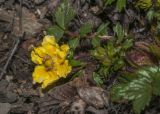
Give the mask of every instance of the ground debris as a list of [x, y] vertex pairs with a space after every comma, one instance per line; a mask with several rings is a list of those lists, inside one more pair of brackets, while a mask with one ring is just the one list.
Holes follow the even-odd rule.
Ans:
[[86, 109], [88, 106], [92, 106], [97, 109], [104, 108], [108, 106], [108, 100], [109, 100], [107, 95], [103, 89], [99, 87], [91, 87], [85, 82], [80, 78], [75, 78], [74, 80], [70, 82], [60, 86], [58, 86], [52, 89], [49, 93], [49, 94], [44, 97], [39, 104], [39, 114], [51, 114], [55, 109], [57, 112], [57, 114], [64, 114], [67, 112], [69, 112], [74, 114], [81, 113], [79, 114], [84, 114], [85, 111], [86, 113]]

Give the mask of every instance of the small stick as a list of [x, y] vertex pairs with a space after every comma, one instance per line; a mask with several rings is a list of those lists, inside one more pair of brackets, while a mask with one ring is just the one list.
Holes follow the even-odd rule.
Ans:
[[14, 46], [13, 50], [12, 50], [10, 55], [9, 58], [8, 58], [6, 63], [2, 70], [1, 74], [0, 75], [0, 80], [1, 80], [3, 76], [6, 71], [9, 64], [17, 49], [21, 39], [24, 37], [24, 33], [22, 37], [21, 35], [16, 42]]

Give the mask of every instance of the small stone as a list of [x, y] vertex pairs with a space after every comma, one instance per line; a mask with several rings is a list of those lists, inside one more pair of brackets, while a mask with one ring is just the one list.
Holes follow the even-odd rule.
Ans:
[[11, 109], [11, 104], [7, 103], [0, 103], [0, 114], [8, 114]]
[[13, 80], [13, 76], [9, 75], [7, 75], [6, 74], [5, 79], [9, 82]]

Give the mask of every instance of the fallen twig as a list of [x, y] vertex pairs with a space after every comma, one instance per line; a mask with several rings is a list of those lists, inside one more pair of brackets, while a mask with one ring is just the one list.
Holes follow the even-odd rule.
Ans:
[[17, 49], [21, 39], [24, 37], [24, 33], [22, 37], [21, 35], [17, 40], [12, 51], [11, 50], [11, 54], [10, 54], [8, 59], [7, 60], [6, 64], [4, 66], [0, 75], [0, 80], [1, 80], [3, 76], [6, 71], [9, 64]]

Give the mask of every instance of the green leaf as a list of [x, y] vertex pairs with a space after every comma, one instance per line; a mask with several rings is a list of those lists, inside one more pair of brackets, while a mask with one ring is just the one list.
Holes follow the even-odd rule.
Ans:
[[122, 47], [122, 49], [126, 50], [133, 46], [133, 40], [131, 39], [127, 39], [123, 42]]
[[124, 72], [121, 74], [122, 75], [118, 77], [118, 81], [121, 83], [128, 83], [135, 79], [137, 79], [138, 76], [134, 74], [136, 73], [127, 72]]
[[107, 54], [109, 58], [113, 58], [114, 54], [115, 56], [115, 51], [114, 46], [112, 41], [108, 41], [107, 48]]
[[112, 4], [115, 0], [106, 0], [106, 4], [108, 5]]
[[70, 42], [68, 42], [71, 49], [74, 50], [75, 50], [79, 43], [79, 38], [75, 38], [70, 40], [68, 41]]
[[92, 43], [93, 47], [99, 47], [100, 45], [100, 38], [98, 37], [96, 37], [92, 39]]
[[65, 17], [65, 8], [64, 10], [65, 5], [62, 3], [60, 6], [60, 8], [59, 6], [55, 14], [57, 24], [64, 30], [65, 28], [65, 19], [64, 21]]
[[70, 21], [74, 18], [76, 13], [75, 12], [75, 11], [72, 6], [71, 6], [67, 0], [65, 0], [66, 4], [65, 11], [65, 26], [67, 26]]
[[118, 38], [118, 41], [117, 42], [119, 43], [123, 41], [124, 37], [125, 34], [123, 29], [121, 25], [118, 23], [117, 23], [115, 27], [113, 29], [116, 34]]
[[102, 23], [97, 30], [96, 34], [99, 35], [103, 35], [107, 34], [108, 26], [109, 23]]
[[100, 75], [94, 72], [93, 73], [93, 78], [96, 83], [98, 86], [102, 86], [103, 84], [103, 80], [102, 80]]
[[79, 67], [84, 65], [84, 62], [82, 62], [79, 60], [72, 59], [70, 60], [69, 61], [70, 65], [73, 67]]
[[[117, 11], [122, 11], [122, 9], [126, 7], [126, 0], [118, 0], [117, 1], [116, 4], [116, 8], [119, 10]], [[110, 0], [105, 0], [106, 5], [110, 5], [117, 0]]]
[[92, 56], [96, 57], [95, 58], [100, 60], [104, 58], [106, 53], [104, 48], [100, 47], [97, 47], [95, 50], [91, 51]]
[[159, 48], [156, 44], [151, 44], [149, 47], [151, 53], [158, 59], [160, 59], [160, 52], [159, 54], [160, 50], [160, 46]]
[[121, 12], [124, 7], [125, 9], [126, 5], [126, 0], [117, 0], [117, 2], [116, 6], [119, 12], [120, 11]]
[[61, 39], [59, 38], [63, 38], [62, 37], [64, 33], [64, 32], [61, 28], [56, 25], [54, 26], [53, 26], [47, 29], [47, 33], [48, 35], [52, 35], [56, 37], [57, 39], [55, 40], [59, 41]]
[[151, 87], [147, 86], [146, 87], [145, 86], [141, 92], [140, 96], [136, 98], [133, 102], [133, 109], [136, 114], [140, 114], [143, 109], [144, 111], [145, 106], [149, 105], [150, 100], [151, 102], [152, 94], [151, 89], [148, 89]]
[[112, 86], [110, 93], [111, 93], [111, 100], [114, 101], [120, 101], [124, 99], [123, 96], [125, 96], [121, 93], [120, 89], [121, 90], [125, 87], [129, 85], [126, 84], [119, 84]]
[[120, 59], [115, 60], [113, 64], [113, 71], [116, 71], [123, 67], [125, 64], [124, 60], [119, 58]]
[[109, 72], [110, 64], [109, 64], [105, 66], [104, 66], [99, 69], [98, 74], [106, 78], [109, 76], [107, 75], [111, 72]]
[[80, 29], [80, 35], [81, 37], [85, 37], [86, 35], [92, 31], [92, 25], [90, 23], [86, 23], [82, 25]]
[[152, 82], [153, 93], [155, 95], [160, 96], [160, 67], [150, 67], [149, 71], [150, 73], [149, 74], [152, 78], [152, 79], [153, 84]]
[[121, 83], [113, 86], [111, 90], [112, 95], [113, 99], [120, 100], [120, 99], [124, 99], [131, 100], [133, 103], [133, 108], [136, 114], [140, 114], [143, 109], [144, 111], [145, 106], [149, 105], [150, 100], [151, 102], [152, 95], [156, 95], [160, 96], [160, 67], [156, 66], [152, 67], [149, 67], [143, 68], [139, 70], [137, 70], [139, 71], [133, 74], [136, 76], [137, 76], [137, 78], [133, 78], [133, 80], [131, 80], [127, 83]]
[[147, 13], [147, 17], [149, 21], [151, 21], [155, 15], [155, 13], [153, 9], [149, 10]]
[[56, 21], [59, 26], [64, 30], [65, 30], [65, 29], [69, 23], [74, 17], [75, 16], [75, 12], [73, 8], [67, 0], [64, 0], [62, 4], [61, 2], [61, 4], [57, 9], [55, 15]]

